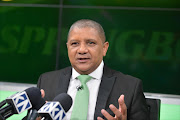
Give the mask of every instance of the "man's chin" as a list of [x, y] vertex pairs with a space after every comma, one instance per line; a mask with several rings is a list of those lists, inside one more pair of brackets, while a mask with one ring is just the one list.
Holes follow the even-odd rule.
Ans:
[[90, 69], [92, 67], [84, 66], [80, 65], [82, 66], [78, 66], [76, 69], [76, 71], [80, 73], [81, 74], [89, 74], [91, 72]]

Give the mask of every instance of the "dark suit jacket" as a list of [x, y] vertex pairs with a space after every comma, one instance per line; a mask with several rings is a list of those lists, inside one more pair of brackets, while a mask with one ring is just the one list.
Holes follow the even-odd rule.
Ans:
[[[145, 99], [142, 88], [142, 84], [140, 80], [136, 78], [129, 75], [125, 75], [122, 73], [111, 69], [105, 66], [104, 67], [102, 79], [100, 86], [95, 109], [94, 119], [97, 119], [98, 116], [103, 116], [101, 113], [101, 109], [105, 109], [112, 115], [114, 115], [112, 111], [109, 108], [109, 104], [113, 104], [118, 108], [119, 108], [118, 99], [122, 93], [125, 97], [125, 103], [127, 107], [127, 112], [128, 120], [148, 120], [149, 118], [148, 111]], [[61, 93], [66, 92], [67, 92], [71, 75], [72, 71], [72, 67], [68, 67], [61, 70], [49, 72], [41, 75], [38, 81], [38, 87], [45, 90], [45, 100], [49, 101], [53, 100], [54, 97]]]

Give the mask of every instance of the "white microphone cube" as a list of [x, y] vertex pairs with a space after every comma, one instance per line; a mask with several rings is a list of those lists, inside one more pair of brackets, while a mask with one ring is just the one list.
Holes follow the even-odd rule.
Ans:
[[66, 119], [66, 115], [64, 110], [62, 106], [61, 106], [59, 102], [48, 102], [40, 108], [38, 112], [39, 114], [40, 115], [46, 118], [51, 118], [53, 120], [65, 120]]
[[20, 92], [7, 98], [6, 101], [7, 103], [12, 105], [14, 108], [16, 114], [20, 114], [20, 113], [24, 112], [24, 111], [29, 109], [33, 107], [32, 106], [28, 96], [26, 92], [24, 91], [22, 92]]

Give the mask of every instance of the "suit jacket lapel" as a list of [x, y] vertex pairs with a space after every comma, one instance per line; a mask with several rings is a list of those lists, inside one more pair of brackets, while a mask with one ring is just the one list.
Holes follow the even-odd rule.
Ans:
[[112, 73], [111, 69], [107, 68], [109, 67], [104, 66], [103, 74], [102, 79], [99, 90], [96, 104], [94, 119], [97, 119], [98, 116], [102, 117], [103, 115], [101, 113], [101, 109], [105, 109], [108, 98], [113, 87], [114, 82], [116, 78], [116, 77], [112, 75]]
[[63, 93], [67, 93], [68, 88], [70, 80], [70, 79], [72, 72], [72, 67], [68, 67], [63, 70], [65, 71], [62, 71], [62, 73], [59, 79], [60, 79], [58, 84], [60, 85], [58, 85], [59, 87], [56, 94], [59, 95], [57, 94]]

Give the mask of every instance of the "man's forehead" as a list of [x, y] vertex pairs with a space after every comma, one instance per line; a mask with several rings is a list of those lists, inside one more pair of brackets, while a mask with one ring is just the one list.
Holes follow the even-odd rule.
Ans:
[[[69, 32], [67, 41], [68, 40], [69, 42], [69, 38], [70, 36], [73, 37], [71, 36], [76, 34], [74, 33], [77, 33], [77, 36], [79, 32], [87, 32], [87, 31], [88, 29], [94, 31], [95, 31], [95, 32], [100, 38], [103, 43], [103, 41], [101, 35], [98, 31], [99, 30], [94, 29], [96, 28], [90, 27], [76, 27], [72, 28]], [[83, 30], [86, 29], [87, 29], [87, 30]], [[81, 30], [82, 30], [83, 31], [81, 31]], [[73, 33], [74, 34], [72, 34], [72, 33]]]

